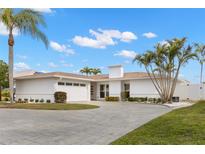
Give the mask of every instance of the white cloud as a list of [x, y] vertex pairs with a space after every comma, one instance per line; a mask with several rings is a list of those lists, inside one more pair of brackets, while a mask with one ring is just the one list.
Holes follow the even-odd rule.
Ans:
[[[5, 25], [1, 22], [0, 23], [0, 35], [6, 35], [6, 37], [9, 33], [9, 32]], [[13, 31], [13, 35], [15, 36], [19, 35], [19, 33], [18, 29], [15, 28]]]
[[160, 40], [159, 44], [169, 46], [169, 43], [165, 40], [161, 41]]
[[23, 55], [17, 55], [18, 58], [23, 60], [27, 59], [27, 56]]
[[55, 11], [53, 11], [49, 8], [31, 8], [32, 10], [44, 13], [53, 13]]
[[123, 32], [121, 37], [121, 41], [126, 42], [132, 42], [130, 41], [134, 40], [138, 39], [136, 35], [134, 33], [130, 32]]
[[17, 71], [22, 71], [29, 70], [30, 69], [29, 65], [23, 62], [18, 62], [20, 63], [15, 63], [14, 66], [14, 70]]
[[58, 52], [63, 53], [67, 55], [71, 55], [75, 54], [75, 51], [72, 49], [71, 49], [69, 45], [66, 45], [62, 44], [62, 45], [54, 41], [50, 41], [50, 45], [52, 49]]
[[149, 38], [154, 38], [158, 36], [156, 34], [151, 32], [148, 32], [146, 33], [141, 34], [145, 37], [151, 39]]
[[39, 67], [42, 65], [39, 63], [37, 64], [35, 65]]
[[138, 54], [134, 51], [128, 50], [123, 50], [119, 52], [113, 55], [115, 56], [119, 56], [127, 58], [133, 58]]
[[73, 43], [74, 43], [80, 46], [95, 48], [101, 48], [101, 49], [105, 48], [110, 45], [116, 45], [117, 43], [118, 42], [113, 39], [119, 40], [125, 42], [130, 42], [137, 39], [137, 37], [134, 33], [130, 32], [121, 32], [118, 30], [112, 30], [114, 29], [109, 30], [105, 30], [99, 29], [96, 31], [95, 31], [91, 29], [90, 28], [89, 33], [95, 38], [91, 38], [82, 36], [76, 36], [72, 39]]
[[48, 66], [51, 68], [57, 68], [59, 66], [55, 64], [56, 63], [50, 62], [49, 61]]

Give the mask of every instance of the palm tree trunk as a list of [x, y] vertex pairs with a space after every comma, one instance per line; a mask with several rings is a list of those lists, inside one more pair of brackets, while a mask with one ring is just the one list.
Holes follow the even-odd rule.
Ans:
[[0, 101], [2, 101], [2, 88], [0, 84]]
[[13, 90], [14, 86], [13, 81], [13, 49], [14, 41], [13, 37], [12, 30], [10, 30], [9, 39], [8, 38], [9, 52], [9, 82], [10, 96], [10, 103], [13, 103], [14, 102], [13, 97], [14, 91], [13, 93], [14, 88]]
[[203, 99], [203, 63], [201, 63], [201, 67], [200, 78], [200, 99]]
[[203, 80], [202, 82], [203, 74], [203, 64], [202, 62], [201, 66], [200, 79], [200, 83], [202, 86]]

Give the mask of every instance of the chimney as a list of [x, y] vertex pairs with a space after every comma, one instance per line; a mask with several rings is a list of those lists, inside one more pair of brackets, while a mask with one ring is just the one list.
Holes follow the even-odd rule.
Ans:
[[123, 68], [122, 65], [113, 65], [115, 66], [111, 66], [107, 67], [109, 68], [109, 78], [122, 78], [124, 74]]

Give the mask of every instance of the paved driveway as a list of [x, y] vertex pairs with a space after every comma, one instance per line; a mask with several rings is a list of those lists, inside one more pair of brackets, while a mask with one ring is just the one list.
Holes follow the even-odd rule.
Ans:
[[104, 103], [99, 103], [100, 108], [96, 109], [85, 110], [71, 111], [51, 111], [15, 109], [0, 109], [0, 144], [108, 144], [114, 140], [134, 129], [154, 118], [159, 116], [171, 110], [171, 108], [159, 105], [140, 104], [128, 103], [110, 103], [106, 102]]

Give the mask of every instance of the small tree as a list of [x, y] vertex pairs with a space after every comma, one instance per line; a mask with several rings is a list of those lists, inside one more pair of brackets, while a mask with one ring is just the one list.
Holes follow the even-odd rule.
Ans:
[[2, 88], [8, 88], [9, 84], [8, 79], [9, 79], [8, 74], [8, 65], [2, 60], [0, 60], [0, 102], [2, 99], [1, 100], [2, 96]]
[[98, 68], [93, 68], [92, 67], [91, 72], [93, 75], [101, 74], [102, 73], [100, 69]]
[[163, 103], [167, 102], [171, 102], [176, 86], [180, 69], [181, 67], [187, 63], [190, 59], [194, 59], [196, 57], [196, 53], [192, 53], [192, 49], [191, 45], [185, 46], [186, 40], [186, 38], [179, 39], [175, 38], [176, 39], [168, 40], [166, 44], [158, 44], [154, 47], [154, 51], [147, 51], [143, 54], [139, 55], [136, 56], [133, 61], [137, 61], [139, 64], [144, 66], [148, 75], [157, 91]]
[[91, 71], [92, 69], [86, 66], [87, 67], [82, 68], [80, 71], [83, 75], [85, 73], [87, 76], [91, 74]]

